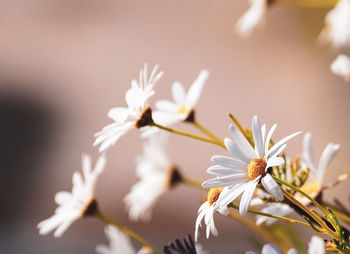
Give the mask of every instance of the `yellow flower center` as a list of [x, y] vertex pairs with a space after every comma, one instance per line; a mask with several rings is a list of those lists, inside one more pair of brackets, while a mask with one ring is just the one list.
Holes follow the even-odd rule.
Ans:
[[253, 180], [257, 177], [265, 174], [265, 171], [267, 164], [265, 160], [266, 159], [261, 158], [257, 158], [257, 159], [252, 160], [249, 164], [247, 168], [248, 172], [248, 175], [249, 179]]
[[185, 113], [187, 109], [186, 110], [186, 105], [184, 104], [182, 105], [178, 108], [178, 109], [176, 113], [179, 114], [184, 114]]
[[310, 182], [312, 183], [308, 183], [302, 186], [301, 189], [302, 190], [308, 194], [310, 195], [316, 193], [318, 193], [320, 190], [320, 186], [318, 182]]
[[223, 189], [224, 188], [211, 188], [208, 193], [207, 200], [210, 206], [212, 206], [212, 204], [216, 202], [220, 195]]

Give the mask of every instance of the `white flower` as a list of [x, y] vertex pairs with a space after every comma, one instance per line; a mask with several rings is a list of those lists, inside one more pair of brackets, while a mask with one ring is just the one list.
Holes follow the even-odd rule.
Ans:
[[311, 142], [311, 134], [309, 132], [305, 134], [303, 142], [303, 149], [302, 158], [304, 163], [305, 163], [304, 167], [310, 168], [310, 174], [308, 179], [306, 183], [302, 186], [302, 190], [308, 194], [313, 197], [317, 196], [321, 190], [322, 185], [326, 170], [328, 167], [331, 161], [337, 153], [339, 149], [339, 145], [337, 144], [329, 143], [323, 151], [320, 159], [318, 165], [316, 163]]
[[243, 36], [249, 36], [256, 27], [261, 23], [262, 23], [265, 17], [266, 9], [268, 5], [268, 0], [250, 0], [250, 7], [245, 13], [239, 20], [236, 25], [236, 28], [239, 33]]
[[[324, 254], [325, 252], [325, 246], [324, 242], [321, 238], [317, 236], [313, 236], [311, 239], [311, 241], [309, 243], [308, 250], [308, 254]], [[274, 244], [268, 243], [270, 244], [266, 244], [263, 246], [261, 254], [282, 254], [282, 253], [278, 247]], [[289, 254], [298, 254], [298, 253], [295, 249], [291, 249], [286, 253]], [[248, 254], [255, 254], [255, 252], [251, 251], [249, 251], [245, 253]]]
[[[322, 186], [325, 173], [331, 161], [337, 153], [339, 149], [339, 145], [335, 144], [329, 143], [324, 150], [321, 156], [318, 166], [316, 166], [314, 155], [311, 142], [311, 133], [307, 132], [304, 136], [303, 143], [303, 154], [302, 152], [303, 169], [310, 168], [309, 178], [306, 182], [301, 188], [307, 194], [314, 198], [320, 193]], [[260, 211], [267, 213], [280, 216], [286, 216], [294, 211], [291, 207], [285, 204], [275, 203], [269, 203]], [[265, 222], [268, 226], [276, 221], [276, 219], [259, 215], [255, 217], [257, 218], [256, 223], [259, 225]], [[304, 205], [310, 205], [310, 200], [301, 195], [298, 192], [295, 196], [296, 199]], [[254, 202], [257, 203], [260, 199], [255, 197]], [[257, 196], [261, 196], [261, 192], [259, 192]], [[289, 164], [287, 161], [287, 168]]]
[[[73, 184], [72, 193], [66, 192], [67, 191], [58, 192], [55, 197], [55, 201], [60, 206], [55, 210], [55, 214], [51, 217], [43, 221], [38, 224], [39, 234], [47, 234], [56, 228], [54, 235], [56, 237], [60, 237], [68, 228], [72, 223], [81, 217], [91, 215], [96, 207], [96, 202], [94, 196], [94, 190], [98, 177], [103, 171], [105, 166], [106, 160], [104, 155], [100, 156], [93, 170], [91, 170], [91, 160], [89, 156], [83, 154], [82, 159], [82, 164], [83, 178], [80, 172], [75, 172], [73, 175]], [[84, 176], [85, 182], [83, 179]]]
[[212, 157], [212, 161], [218, 165], [208, 168], [208, 173], [215, 175], [217, 177], [206, 181], [201, 185], [206, 188], [225, 187], [224, 191], [220, 196], [217, 204], [220, 208], [226, 206], [243, 193], [240, 203], [239, 211], [241, 215], [246, 213], [257, 185], [261, 182], [265, 189], [269, 193], [275, 198], [280, 201], [284, 198], [280, 187], [269, 173], [269, 168], [276, 166], [280, 166], [284, 164], [284, 159], [277, 156], [286, 148], [286, 142], [301, 132], [295, 133], [284, 138], [275, 144], [269, 150], [269, 146], [273, 132], [277, 126], [276, 124], [271, 128], [265, 139], [265, 125], [261, 127], [257, 116], [254, 116], [252, 122], [252, 129], [255, 146], [255, 151], [254, 149], [235, 126], [231, 124], [230, 129], [232, 133], [234, 141], [228, 138], [224, 141], [227, 148], [233, 157], [221, 156], [217, 155]]
[[222, 209], [218, 209], [216, 206], [216, 202], [218, 199], [221, 193], [223, 188], [213, 188], [209, 190], [208, 194], [207, 201], [203, 203], [200, 207], [198, 211], [198, 215], [196, 220], [195, 229], [195, 241], [199, 240], [198, 239], [199, 232], [198, 231], [201, 226], [201, 221], [204, 219], [206, 226], [206, 237], [209, 238], [210, 233], [211, 233], [216, 236], [218, 235], [218, 232], [215, 226], [214, 221], [214, 213], [217, 211], [224, 215], [228, 215], [228, 211], [227, 207], [223, 207]]
[[168, 137], [167, 133], [162, 132], [150, 137], [144, 145], [143, 150], [143, 154], [137, 158], [137, 167], [136, 171], [137, 175], [141, 180], [132, 187], [130, 192], [125, 196], [124, 201], [129, 211], [129, 219], [136, 220], [150, 221], [152, 210], [158, 199], [169, 189], [177, 183], [182, 178], [172, 163], [168, 155], [167, 150]]
[[140, 71], [139, 82], [132, 80], [130, 89], [126, 93], [125, 98], [128, 108], [120, 107], [112, 108], [107, 114], [115, 122], [103, 128], [103, 130], [95, 134], [96, 138], [94, 146], [101, 144], [99, 150], [100, 152], [104, 151], [114, 144], [118, 139], [129, 131], [134, 128], [141, 128], [148, 125], [152, 120], [152, 113], [149, 107], [149, 100], [154, 94], [154, 86], [163, 74], [163, 72], [157, 73], [158, 65], [155, 66], [148, 80], [148, 77], [147, 65], [145, 63], [144, 69]]
[[156, 103], [156, 107], [159, 111], [161, 113], [165, 115], [166, 119], [172, 119], [172, 123], [183, 121], [187, 120], [193, 112], [200, 96], [205, 83], [209, 75], [208, 71], [202, 70], [199, 74], [197, 78], [189, 89], [187, 95], [183, 85], [179, 82], [174, 82], [172, 89], [172, 94], [174, 102], [166, 100], [161, 100]]
[[327, 15], [325, 21], [325, 26], [320, 35], [320, 40], [324, 42], [331, 42], [335, 47], [348, 46], [350, 45], [350, 0], [341, 0]]
[[130, 238], [122, 232], [116, 228], [110, 225], [109, 225], [105, 227], [105, 231], [106, 237], [107, 237], [109, 242], [109, 246], [102, 245], [98, 245], [96, 248], [96, 252], [99, 254], [136, 254], [136, 252], [130, 241]]
[[344, 55], [340, 55], [332, 62], [331, 67], [331, 71], [335, 74], [342, 77], [347, 81], [350, 82], [350, 59], [348, 56]]

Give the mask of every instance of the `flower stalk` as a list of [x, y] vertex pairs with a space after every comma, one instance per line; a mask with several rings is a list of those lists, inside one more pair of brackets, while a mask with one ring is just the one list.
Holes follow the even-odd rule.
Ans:
[[193, 121], [192, 123], [195, 127], [206, 135], [214, 140], [215, 140], [222, 143], [223, 144], [224, 144], [222, 140], [219, 138], [213, 133], [203, 126], [203, 125], [196, 121]]
[[101, 210], [97, 209], [95, 215], [97, 218], [101, 220], [107, 224], [111, 225], [115, 227], [124, 233], [132, 238], [133, 238], [139, 242], [144, 246], [150, 249], [155, 254], [160, 254], [149, 242], [131, 230], [130, 229], [119, 224], [102, 213]]

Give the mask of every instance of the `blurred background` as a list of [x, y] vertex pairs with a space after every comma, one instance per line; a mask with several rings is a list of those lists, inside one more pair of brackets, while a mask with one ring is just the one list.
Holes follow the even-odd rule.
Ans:
[[[63, 253], [70, 254], [78, 253], [93, 254], [96, 244], [107, 243], [103, 231], [104, 225], [95, 219], [83, 219], [73, 224], [60, 240], [51, 235], [39, 237], [36, 227], [38, 222], [52, 215], [56, 206], [53, 199], [56, 192], [71, 189], [72, 172], [81, 169], [81, 152], [88, 152], [95, 162], [99, 152], [92, 146], [94, 133], [110, 122], [106, 114], [110, 108], [125, 105], [124, 94], [146, 61], [152, 66], [158, 63], [165, 74], [157, 86], [153, 102], [161, 98], [171, 99], [171, 83], [179, 79], [188, 89], [202, 68], [209, 69], [210, 75], [197, 109], [198, 120], [221, 137], [228, 136], [229, 112], [234, 113], [243, 124], [249, 127], [253, 115], [257, 114], [268, 127], [277, 122], [276, 140], [298, 130], [312, 131], [317, 159], [328, 142], [340, 143], [341, 151], [331, 165], [326, 182], [332, 182], [349, 164], [350, 86], [330, 72], [329, 67], [337, 52], [329, 48], [319, 47], [316, 39], [321, 30], [327, 9], [302, 9], [288, 6], [273, 6], [268, 12], [265, 26], [254, 32], [250, 39], [243, 40], [234, 31], [234, 24], [248, 7], [247, 1], [180, 0], [176, 1], [164, 0], [84, 0], [62, 1], [54, 0], [2, 1], [0, 11], [0, 53], [1, 173], [0, 252], [11, 254]], [[129, 222], [122, 199], [137, 180], [135, 173], [135, 156], [141, 152], [142, 143], [137, 132], [133, 132], [123, 138], [108, 151], [108, 165], [97, 186], [97, 198], [106, 214], [143, 235], [158, 247], [194, 231], [194, 224], [202, 193], [182, 185], [167, 194], [157, 204], [150, 224]], [[173, 160], [184, 173], [203, 179], [211, 178], [206, 172], [212, 155], [222, 153], [217, 147], [178, 137], [172, 137], [170, 151]], [[235, 222], [221, 216], [215, 217], [220, 234], [207, 240], [203, 231], [199, 242], [212, 253], [242, 253], [251, 248], [251, 238], [259, 239], [255, 233]], [[331, 193], [325, 193], [328, 200], [336, 197], [349, 204], [349, 184], [342, 184]], [[302, 151], [302, 136], [290, 141], [287, 151], [292, 158]], [[177, 126], [186, 130], [193, 130], [187, 126]]]

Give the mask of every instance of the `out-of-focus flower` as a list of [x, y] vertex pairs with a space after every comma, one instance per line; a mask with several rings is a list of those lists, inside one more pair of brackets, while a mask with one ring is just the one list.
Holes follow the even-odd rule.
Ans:
[[[168, 127], [172, 125], [182, 121], [193, 122], [195, 119], [195, 108], [199, 99], [204, 86], [207, 79], [208, 79], [209, 73], [207, 70], [202, 70], [199, 74], [197, 78], [189, 89], [187, 94], [183, 86], [180, 82], [174, 82], [172, 87], [172, 91], [173, 101], [166, 100], [162, 100], [158, 101], [155, 105], [156, 109], [152, 114], [154, 122]], [[148, 137], [160, 131], [159, 128], [149, 126], [144, 128], [142, 133], [142, 137]]]
[[162, 132], [150, 137], [144, 145], [143, 150], [143, 154], [137, 158], [137, 167], [136, 171], [137, 175], [141, 180], [132, 187], [130, 193], [125, 196], [124, 201], [129, 211], [129, 219], [136, 220], [150, 221], [152, 210], [158, 199], [168, 190], [182, 180], [179, 172], [172, 163], [167, 153], [168, 135], [167, 133]]
[[[82, 164], [83, 178], [80, 172], [75, 172], [73, 175], [73, 184], [72, 193], [66, 192], [67, 191], [58, 192], [55, 197], [55, 201], [60, 206], [55, 210], [55, 214], [51, 217], [39, 223], [38, 226], [40, 234], [47, 234], [56, 228], [54, 235], [56, 237], [60, 237], [68, 228], [72, 223], [81, 217], [92, 215], [96, 212], [97, 204], [95, 200], [94, 193], [95, 186], [99, 175], [103, 172], [106, 162], [105, 156], [103, 155], [99, 158], [93, 170], [91, 170], [91, 158], [87, 155], [82, 155]], [[83, 179], [84, 176], [85, 182]]]
[[147, 65], [145, 63], [144, 69], [140, 71], [140, 75], [139, 82], [132, 80], [130, 89], [126, 93], [125, 98], [128, 108], [120, 107], [112, 108], [108, 113], [109, 117], [114, 120], [114, 123], [108, 125], [99, 132], [94, 135], [98, 138], [95, 139], [94, 146], [100, 145], [99, 150], [100, 152], [104, 151], [114, 144], [118, 139], [129, 131], [134, 128], [141, 128], [149, 125], [152, 121], [152, 112], [149, 106], [149, 100], [155, 93], [153, 89], [154, 86], [163, 74], [163, 72], [157, 73], [158, 65], [155, 66], [149, 78], [148, 77]]
[[236, 25], [236, 28], [239, 34], [243, 36], [249, 36], [252, 32], [258, 25], [262, 23], [265, 17], [266, 9], [268, 6], [268, 0], [250, 0], [250, 7], [238, 21]]
[[130, 241], [130, 238], [122, 232], [116, 228], [110, 225], [109, 225], [105, 227], [105, 233], [107, 238], [109, 242], [109, 246], [103, 245], [98, 245], [96, 248], [96, 252], [99, 254], [136, 254], [136, 252]]
[[206, 226], [206, 237], [209, 238], [210, 233], [211, 233], [216, 236], [218, 235], [218, 232], [215, 226], [214, 221], [214, 213], [217, 211], [224, 215], [228, 215], [228, 211], [227, 207], [223, 207], [222, 209], [217, 209], [216, 205], [216, 201], [217, 201], [223, 189], [224, 188], [214, 188], [209, 190], [207, 198], [207, 201], [203, 203], [200, 207], [198, 211], [198, 215], [196, 220], [195, 229], [195, 242], [196, 240], [197, 242], [199, 233], [198, 232], [199, 228], [201, 225], [201, 221], [204, 219]]
[[339, 76], [344, 78], [347, 82], [350, 82], [350, 59], [348, 56], [344, 55], [340, 55], [332, 62], [331, 67], [331, 71], [335, 74]]
[[286, 148], [286, 142], [301, 132], [295, 133], [284, 138], [275, 144], [269, 149], [270, 140], [277, 125], [274, 125], [270, 130], [265, 139], [265, 125], [261, 127], [257, 116], [254, 116], [252, 122], [252, 129], [255, 146], [255, 150], [236, 127], [231, 124], [230, 129], [232, 133], [234, 141], [228, 138], [225, 139], [225, 144], [229, 152], [232, 154], [233, 158], [219, 155], [213, 156], [211, 160], [218, 165], [208, 168], [208, 173], [215, 175], [217, 177], [206, 181], [201, 185], [205, 188], [227, 187], [220, 196], [216, 204], [221, 208], [226, 206], [243, 193], [240, 203], [239, 211], [242, 215], [246, 213], [250, 204], [252, 198], [257, 185], [261, 182], [265, 189], [269, 193], [275, 198], [280, 201], [284, 198], [280, 187], [269, 173], [268, 168], [275, 166], [280, 166], [284, 164], [284, 159], [277, 156]]
[[[313, 236], [310, 241], [308, 247], [308, 254], [324, 254], [325, 252], [325, 246], [324, 242], [321, 238], [317, 236]], [[270, 244], [265, 244], [262, 249], [262, 254], [283, 254], [275, 244], [268, 243]], [[295, 249], [291, 249], [286, 253], [289, 254], [298, 254], [298, 253]], [[251, 251], [249, 251], [245, 253], [248, 254], [255, 254], [255, 252]]]
[[321, 42], [328, 42], [332, 43], [334, 47], [349, 46], [350, 44], [350, 0], [340, 0], [336, 6], [327, 14], [325, 21], [325, 26], [320, 35]]
[[189, 89], [187, 95], [183, 85], [179, 82], [174, 82], [172, 89], [173, 103], [172, 101], [164, 100], [158, 101], [156, 104], [156, 108], [163, 114], [167, 115], [166, 119], [173, 119], [173, 122], [187, 121], [191, 121], [193, 117], [195, 107], [201, 94], [202, 90], [207, 79], [209, 75], [208, 71], [202, 70], [199, 74], [197, 78]]
[[184, 244], [182, 243], [177, 239], [176, 238], [175, 243], [171, 243], [168, 245], [164, 246], [163, 251], [164, 254], [208, 254], [202, 247], [202, 246], [198, 244], [194, 244], [194, 243], [190, 235], [188, 234], [184, 240]]
[[304, 191], [312, 197], [316, 197], [321, 190], [322, 185], [325, 173], [331, 161], [337, 153], [339, 149], [339, 144], [329, 143], [323, 151], [319, 161], [318, 166], [316, 163], [311, 142], [311, 133], [309, 132], [305, 134], [303, 142], [303, 149], [302, 158], [304, 163], [305, 163], [304, 167], [310, 168], [310, 174], [308, 179], [306, 183], [302, 186], [302, 190]]
[[110, 225], [109, 225], [105, 227], [105, 233], [107, 238], [109, 242], [109, 246], [103, 245], [98, 245], [96, 248], [96, 252], [99, 254], [151, 254], [154, 252], [147, 247], [142, 247], [137, 253], [130, 241], [130, 238], [122, 232], [116, 228]]

